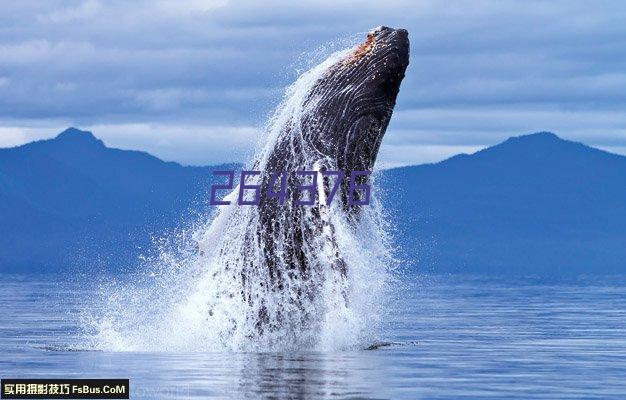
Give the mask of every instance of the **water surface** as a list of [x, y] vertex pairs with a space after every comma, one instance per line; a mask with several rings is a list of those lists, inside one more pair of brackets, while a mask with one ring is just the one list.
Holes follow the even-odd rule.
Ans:
[[0, 377], [106, 377], [131, 378], [131, 398], [197, 399], [204, 398], [326, 398], [455, 399], [462, 398], [579, 399], [624, 399], [626, 395], [626, 279], [622, 277], [591, 278], [565, 282], [549, 282], [530, 279], [499, 280], [470, 277], [407, 277], [386, 317], [386, 328], [380, 338], [393, 344], [379, 349], [329, 352], [259, 353], [168, 353], [83, 351], [79, 316], [92, 302], [92, 288], [74, 279], [70, 282], [52, 277], [0, 275]]

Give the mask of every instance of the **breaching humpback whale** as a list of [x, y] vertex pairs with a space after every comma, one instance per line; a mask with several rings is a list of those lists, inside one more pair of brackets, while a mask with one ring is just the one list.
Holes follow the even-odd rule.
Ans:
[[[345, 252], [337, 236], [342, 229], [357, 229], [362, 213], [360, 206], [348, 205], [348, 184], [343, 184], [331, 207], [319, 200], [314, 206], [295, 205], [291, 200], [282, 205], [262, 192], [259, 206], [227, 206], [222, 209], [200, 244], [202, 251], [214, 254], [211, 290], [215, 295], [208, 305], [208, 317], [231, 322], [220, 325], [224, 337], [246, 337], [260, 343], [281, 341], [285, 335], [294, 335], [301, 339], [316, 328], [322, 314], [329, 308], [328, 298], [334, 296], [349, 304], [345, 294], [346, 287], [340, 282], [349, 272], [350, 265], [344, 259]], [[390, 120], [402, 80], [409, 62], [409, 43], [407, 30], [379, 27], [369, 33], [365, 42], [335, 58], [316, 75], [306, 89], [292, 105], [287, 104], [275, 119], [275, 132], [268, 137], [268, 144], [257, 156], [250, 169], [265, 172], [259, 182], [264, 188], [269, 185], [272, 171], [344, 171], [349, 176], [351, 171], [369, 171], [373, 168], [382, 139]], [[320, 197], [327, 196], [330, 185], [328, 178], [318, 180]], [[290, 174], [290, 189], [299, 183]], [[326, 285], [330, 279], [340, 283], [336, 285]], [[320, 296], [325, 290], [333, 293]], [[224, 298], [230, 303], [224, 306]]]

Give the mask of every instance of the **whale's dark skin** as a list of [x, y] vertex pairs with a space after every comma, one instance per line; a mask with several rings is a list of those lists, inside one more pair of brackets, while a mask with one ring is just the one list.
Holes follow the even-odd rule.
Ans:
[[[372, 171], [381, 142], [390, 120], [402, 80], [409, 62], [409, 43], [407, 30], [381, 27], [369, 33], [366, 41], [345, 58], [329, 68], [311, 89], [305, 101], [305, 108], [309, 101], [315, 101], [314, 113], [305, 114], [299, 122], [298, 140], [294, 140], [289, 124], [269, 155], [268, 161], [262, 166], [257, 164], [254, 169], [264, 169], [263, 187], [267, 187], [272, 171], [326, 170], [343, 171], [349, 176], [351, 171]], [[279, 205], [275, 198], [268, 198], [262, 195], [256, 229], [250, 231], [247, 241], [256, 241], [264, 251], [265, 265], [259, 266], [250, 261], [248, 268], [264, 268], [268, 276], [268, 291], [297, 290], [290, 298], [296, 303], [304, 296], [314, 296], [317, 288], [312, 286], [320, 279], [310, 279], [313, 275], [322, 273], [315, 260], [307, 259], [305, 248], [315, 241], [327, 240], [337, 254], [332, 266], [345, 275], [347, 271], [334, 238], [334, 230], [323, 217], [325, 205], [307, 206], [295, 206]], [[351, 220], [358, 221], [361, 206], [348, 206], [348, 186], [344, 184], [332, 202], [338, 202]], [[266, 329], [272, 329], [267, 309], [260, 307], [257, 326], [260, 334]], [[252, 303], [246, 290], [246, 268], [242, 273], [244, 299]], [[284, 284], [287, 279], [303, 282], [296, 288]], [[288, 187], [292, 188], [299, 183], [291, 177]], [[330, 182], [326, 180], [324, 185], [327, 196]], [[250, 254], [249, 260], [255, 260], [256, 255]], [[281, 321], [280, 315], [272, 321]], [[361, 183], [370, 179], [364, 176]]]

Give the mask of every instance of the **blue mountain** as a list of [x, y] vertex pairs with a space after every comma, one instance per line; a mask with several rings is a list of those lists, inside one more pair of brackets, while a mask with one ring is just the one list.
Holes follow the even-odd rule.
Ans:
[[[462, 273], [500, 275], [560, 275], [626, 273], [626, 158], [559, 138], [551, 133], [543, 132], [514, 138], [471, 155], [459, 155], [439, 163], [385, 170], [379, 175], [377, 185], [394, 231], [398, 252], [411, 267], [426, 273]], [[149, 251], [153, 237], [158, 237], [191, 219], [191, 214], [208, 210], [207, 197], [214, 169], [237, 169], [237, 165], [210, 167], [187, 167], [171, 162], [164, 162], [146, 153], [108, 148], [89, 132], [69, 128], [53, 139], [38, 141], [14, 148], [0, 149], [0, 272], [38, 272], [110, 270], [131, 270], [139, 256]]]
[[555, 275], [610, 274], [626, 272], [626, 157], [591, 148], [580, 143], [563, 140], [551, 133], [543, 132], [509, 139], [502, 143], [470, 155], [458, 155], [439, 163], [389, 170], [383, 176], [381, 185], [386, 185], [385, 198], [397, 227], [396, 234], [400, 249], [405, 258], [411, 259], [424, 272], [472, 273], [498, 275]]
[[193, 210], [202, 209], [206, 203], [204, 194], [212, 179], [212, 167], [185, 167], [173, 162], [164, 162], [144, 152], [108, 148], [90, 132], [69, 128], [53, 139], [34, 142], [19, 147], [0, 149], [0, 271], [10, 272], [55, 271], [69, 267], [117, 269], [134, 263], [140, 251], [150, 245], [152, 236], [174, 228]]

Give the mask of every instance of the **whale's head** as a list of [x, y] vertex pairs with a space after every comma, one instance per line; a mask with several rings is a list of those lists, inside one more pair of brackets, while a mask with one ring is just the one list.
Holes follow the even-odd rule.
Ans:
[[305, 117], [303, 121], [309, 141], [319, 152], [328, 158], [336, 161], [336, 168], [346, 171], [365, 171], [373, 168], [382, 139], [390, 120], [402, 80], [409, 62], [409, 43], [407, 30], [379, 27], [369, 33], [365, 42], [357, 46], [342, 59], [334, 64], [311, 89], [310, 96], [311, 101], [315, 101], [315, 112]]

